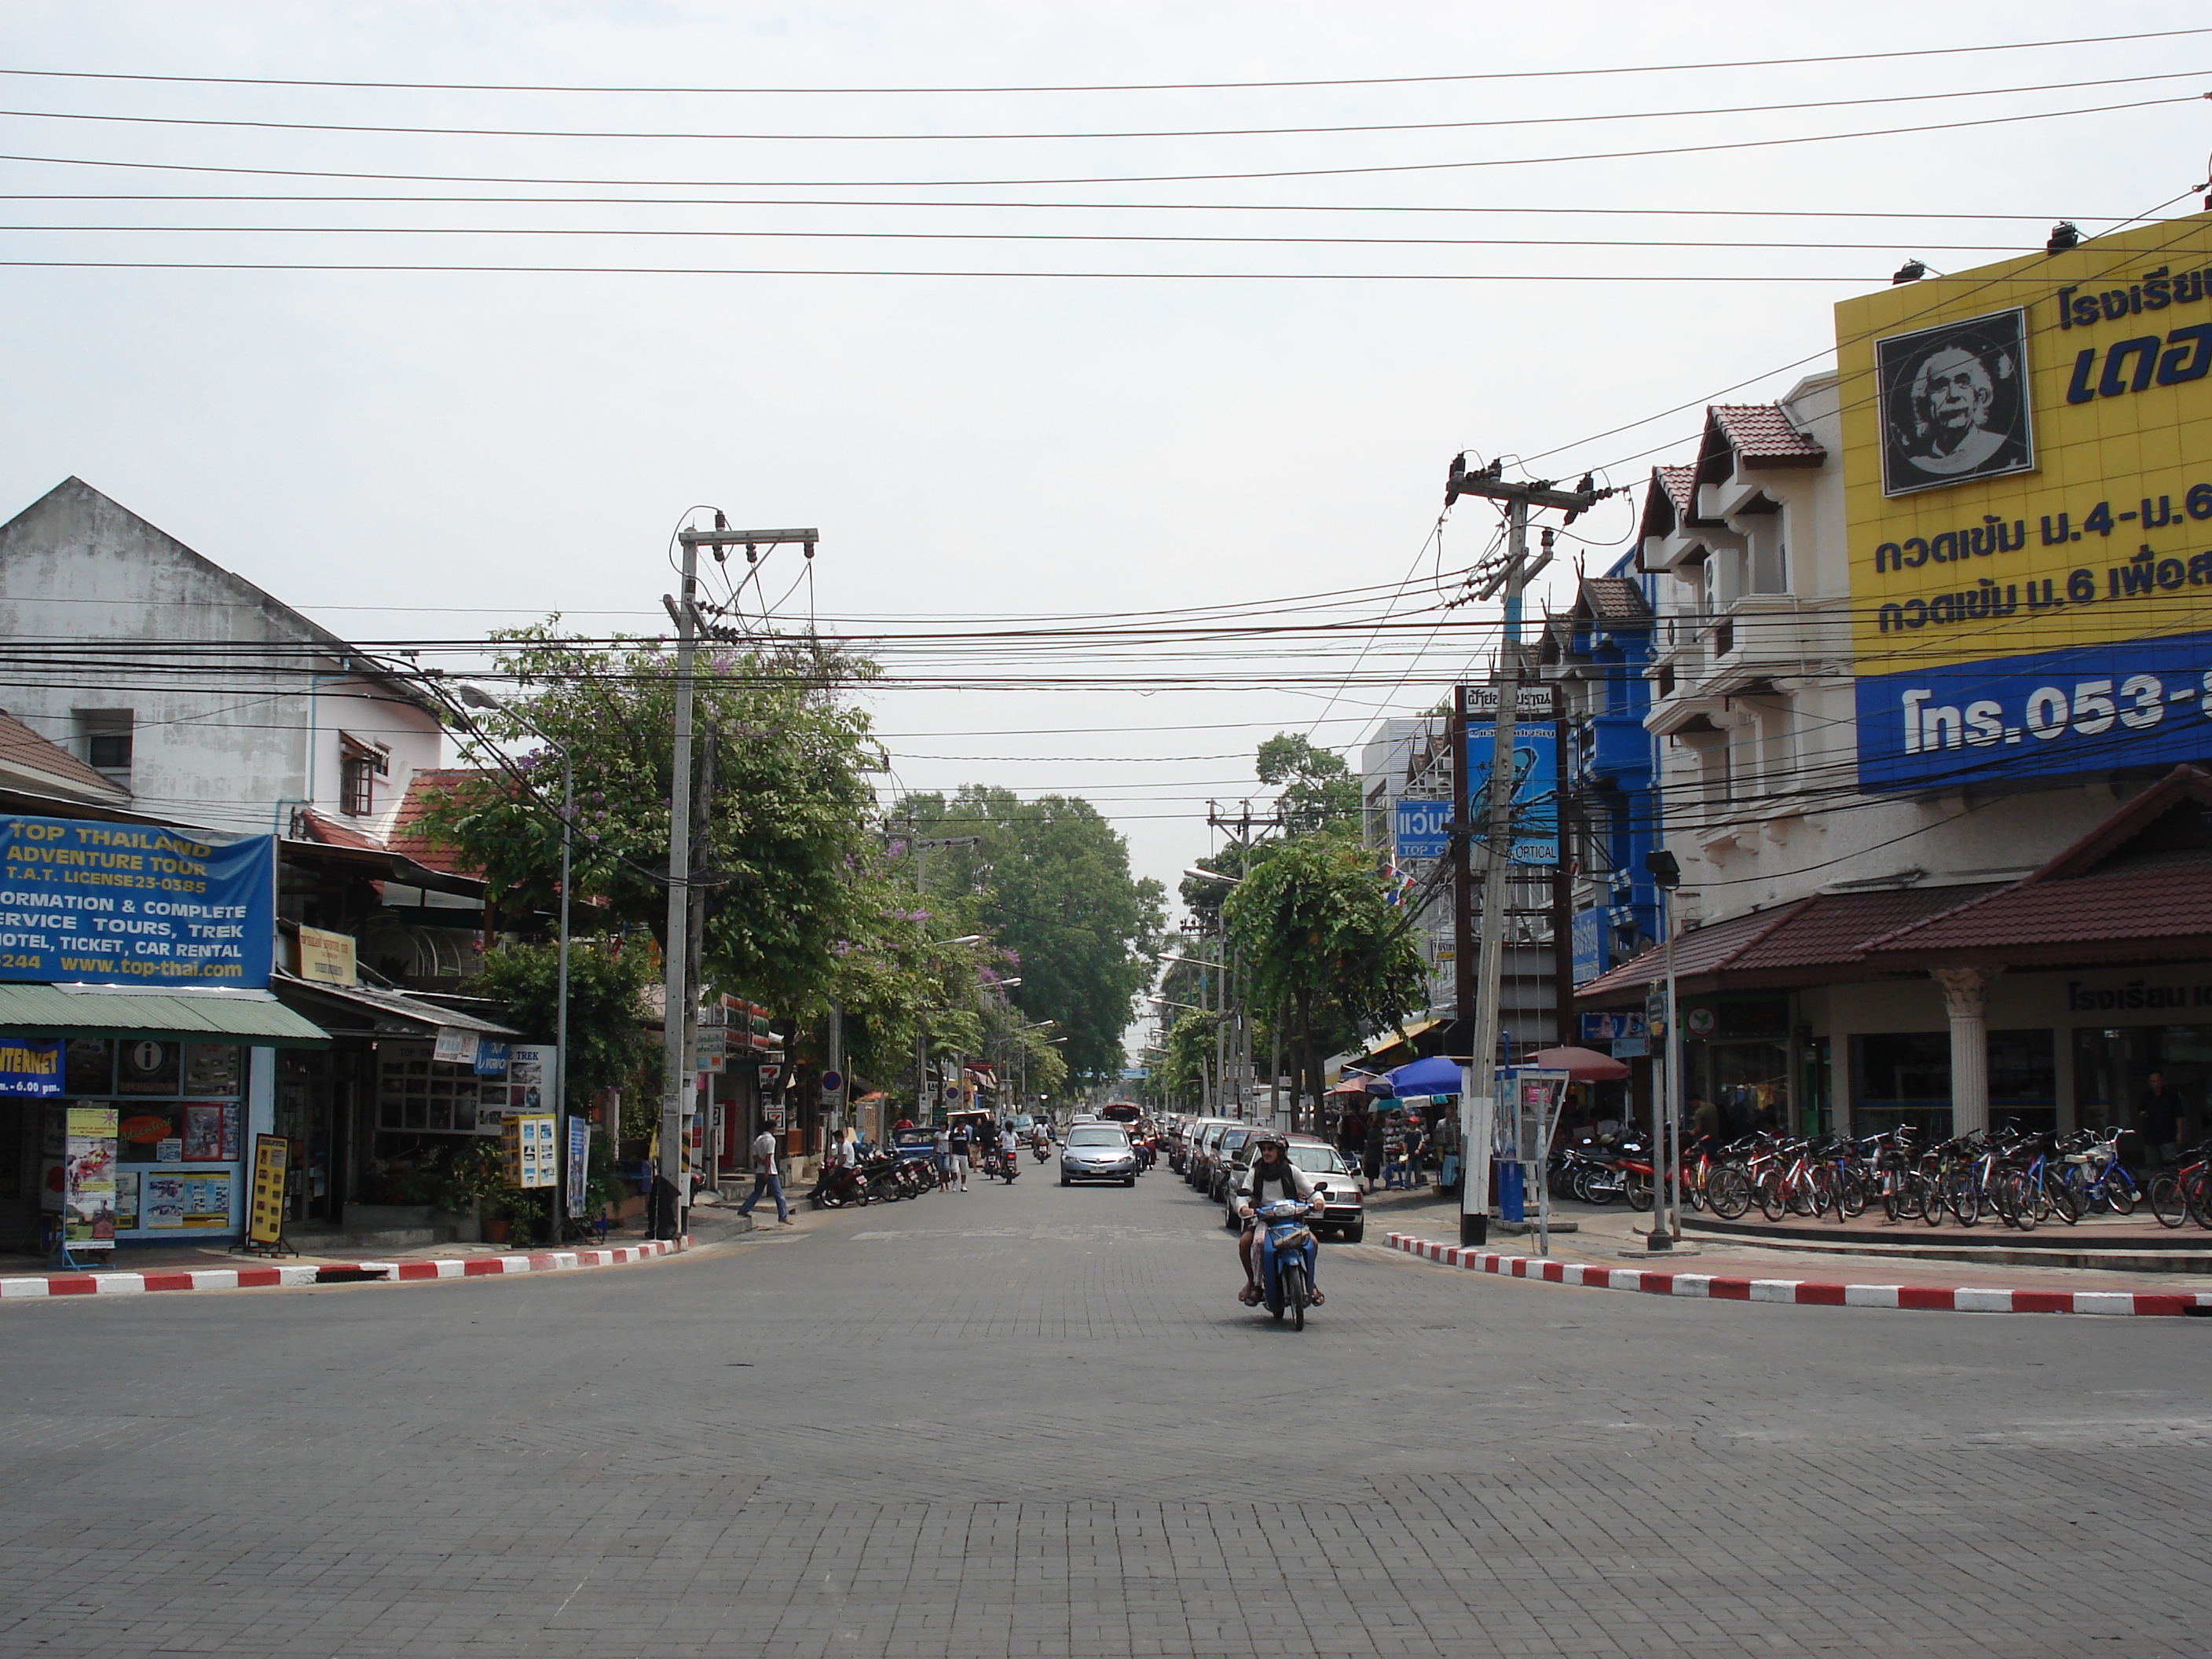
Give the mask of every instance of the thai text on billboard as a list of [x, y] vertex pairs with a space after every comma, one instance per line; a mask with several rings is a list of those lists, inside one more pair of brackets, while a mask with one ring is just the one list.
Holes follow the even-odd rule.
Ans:
[[1836, 307], [1861, 783], [1869, 788], [1959, 787], [1979, 781], [2166, 764], [2212, 753], [2212, 214], [2199, 214], [1844, 302]]

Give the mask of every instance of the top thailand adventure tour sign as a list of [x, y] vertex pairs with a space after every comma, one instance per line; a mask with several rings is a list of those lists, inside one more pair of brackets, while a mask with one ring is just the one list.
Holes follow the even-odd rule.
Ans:
[[265, 836], [217, 845], [160, 826], [0, 815], [0, 981], [95, 982], [149, 988], [197, 985], [259, 988], [268, 982], [274, 943], [275, 839]]
[[1919, 788], [2154, 765], [2212, 755], [2212, 213], [2201, 214], [1839, 303], [1837, 319], [1856, 687], [1858, 772], [1864, 788]]

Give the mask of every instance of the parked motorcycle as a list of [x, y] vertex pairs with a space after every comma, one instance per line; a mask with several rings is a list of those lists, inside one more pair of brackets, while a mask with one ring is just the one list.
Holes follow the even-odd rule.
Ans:
[[1310, 1300], [1313, 1271], [1318, 1256], [1316, 1237], [1306, 1221], [1314, 1206], [1285, 1198], [1266, 1205], [1254, 1213], [1260, 1225], [1261, 1276], [1265, 1304], [1276, 1321], [1290, 1316], [1295, 1328], [1302, 1332]]

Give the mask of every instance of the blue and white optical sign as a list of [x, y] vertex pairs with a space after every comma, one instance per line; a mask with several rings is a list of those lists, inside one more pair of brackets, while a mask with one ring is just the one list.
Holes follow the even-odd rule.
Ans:
[[1395, 854], [1401, 860], [1440, 859], [1447, 854], [1452, 816], [1450, 802], [1407, 798], [1397, 800], [1394, 811], [1393, 835]]
[[220, 845], [161, 826], [0, 815], [0, 981], [88, 982], [154, 988], [184, 984], [259, 989], [268, 983], [274, 945], [275, 841], [265, 836]]

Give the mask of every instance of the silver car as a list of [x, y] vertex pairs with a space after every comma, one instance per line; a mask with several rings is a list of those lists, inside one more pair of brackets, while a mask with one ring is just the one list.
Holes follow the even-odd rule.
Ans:
[[[1334, 1148], [1309, 1135], [1288, 1136], [1286, 1154], [1291, 1163], [1310, 1176], [1322, 1201], [1322, 1213], [1311, 1218], [1317, 1235], [1334, 1231], [1344, 1242], [1358, 1243], [1364, 1238], [1364, 1202], [1357, 1174]], [[1231, 1170], [1224, 1205], [1224, 1226], [1233, 1231], [1243, 1224], [1237, 1208], [1249, 1194], [1252, 1149], [1249, 1143], [1238, 1152], [1236, 1167]]]
[[1116, 1182], [1127, 1187], [1135, 1186], [1139, 1160], [1127, 1133], [1116, 1124], [1098, 1122], [1076, 1125], [1070, 1129], [1060, 1156], [1060, 1184], [1064, 1188], [1079, 1182]]

